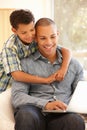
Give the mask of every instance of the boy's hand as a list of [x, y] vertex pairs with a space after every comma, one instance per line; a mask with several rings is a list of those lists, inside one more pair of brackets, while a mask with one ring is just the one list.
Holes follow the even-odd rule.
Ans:
[[47, 103], [44, 109], [49, 110], [66, 110], [67, 106], [66, 104], [61, 101], [57, 100], [58, 101], [49, 102]]
[[50, 77], [45, 78], [45, 83], [48, 84], [52, 83], [52, 82], [56, 81], [56, 77], [57, 73], [55, 73], [49, 76]]
[[67, 71], [64, 69], [60, 68], [56, 73], [56, 80], [59, 81], [63, 80]]

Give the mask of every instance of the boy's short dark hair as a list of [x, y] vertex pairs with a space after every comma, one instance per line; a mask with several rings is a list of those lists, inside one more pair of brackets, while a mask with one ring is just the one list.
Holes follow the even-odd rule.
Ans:
[[35, 20], [34, 16], [30, 10], [19, 9], [21, 10], [16, 10], [11, 13], [10, 18], [10, 24], [11, 24], [13, 28], [17, 29], [19, 24], [28, 24], [32, 22], [32, 21], [35, 22]]

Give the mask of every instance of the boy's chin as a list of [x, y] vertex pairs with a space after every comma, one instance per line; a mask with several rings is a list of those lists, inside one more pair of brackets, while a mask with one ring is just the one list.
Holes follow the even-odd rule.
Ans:
[[32, 42], [26, 42], [21, 40], [24, 45], [28, 45]]

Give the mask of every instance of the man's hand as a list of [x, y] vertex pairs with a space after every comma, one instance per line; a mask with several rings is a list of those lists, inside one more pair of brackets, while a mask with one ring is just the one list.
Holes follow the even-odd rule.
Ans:
[[58, 101], [49, 102], [47, 103], [44, 109], [49, 110], [66, 110], [67, 106], [66, 104], [61, 101], [57, 100]]

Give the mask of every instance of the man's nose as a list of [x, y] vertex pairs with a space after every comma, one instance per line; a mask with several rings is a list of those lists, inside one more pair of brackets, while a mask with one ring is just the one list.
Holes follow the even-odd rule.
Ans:
[[49, 38], [47, 38], [46, 42], [49, 44], [53, 43], [51, 42], [53, 41]]

